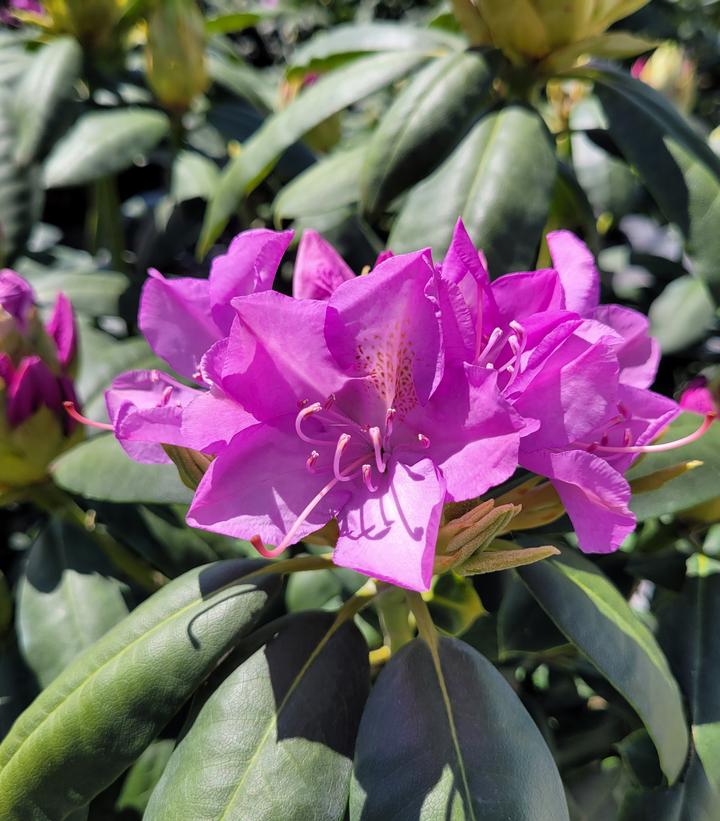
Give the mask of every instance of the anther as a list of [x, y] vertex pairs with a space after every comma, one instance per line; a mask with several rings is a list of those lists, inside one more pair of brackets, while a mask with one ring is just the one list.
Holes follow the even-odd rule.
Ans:
[[351, 440], [351, 435], [344, 433], [339, 436], [336, 447], [333, 462], [333, 470], [335, 478], [339, 481], [347, 481], [354, 477], [343, 475], [340, 469], [340, 461], [345, 449]]
[[385, 436], [386, 438], [390, 436], [393, 429], [394, 419], [397, 413], [396, 409], [391, 407], [387, 409], [385, 420]]
[[421, 433], [417, 433], [417, 439], [420, 445], [425, 449], [429, 448], [430, 444], [430, 439], [425, 435]]
[[328, 397], [323, 406], [324, 410], [328, 410], [332, 407], [335, 402], [336, 398], [334, 393], [333, 393], [328, 396]]
[[163, 391], [162, 395], [160, 400], [159, 407], [163, 407], [167, 405], [171, 398], [173, 391], [172, 386], [167, 386]]
[[91, 420], [79, 413], [72, 401], [63, 401], [63, 406], [70, 417], [81, 424], [103, 430], [113, 431], [114, 429], [113, 425], [105, 423], [102, 423]]
[[295, 430], [300, 439], [308, 443], [313, 444], [323, 443], [322, 440], [314, 439], [306, 435], [302, 430], [302, 424], [305, 418], [321, 411], [322, 407], [317, 401], [314, 404], [308, 405], [299, 411], [296, 417], [295, 424]]
[[702, 423], [696, 431], [686, 436], [674, 441], [654, 445], [634, 446], [607, 446], [600, 444], [593, 444], [591, 445], [579, 443], [582, 447], [588, 448], [592, 452], [619, 453], [649, 453], [664, 452], [672, 450], [694, 442], [701, 438], [708, 430], [717, 416], [717, 413], [713, 411], [706, 414]]
[[318, 451], [312, 450], [306, 462], [306, 466], [309, 472], [314, 473], [316, 464], [320, 455]]
[[373, 482], [371, 473], [372, 469], [370, 464], [363, 464], [361, 468], [362, 475], [363, 481], [367, 489], [371, 492], [376, 492], [378, 488]]
[[386, 464], [382, 455], [382, 440], [380, 431], [378, 427], [371, 427], [368, 432], [370, 436], [374, 451], [376, 465], [379, 472], [384, 473], [386, 469]]

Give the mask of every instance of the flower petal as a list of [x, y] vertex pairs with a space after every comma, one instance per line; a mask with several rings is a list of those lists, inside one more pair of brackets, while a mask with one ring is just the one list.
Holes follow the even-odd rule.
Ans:
[[635, 527], [635, 517], [629, 510], [630, 488], [625, 478], [603, 459], [581, 450], [559, 452], [539, 451], [522, 455], [520, 464], [528, 469], [551, 479], [570, 517], [582, 551], [588, 553], [608, 553], [616, 550]]
[[30, 356], [22, 359], [7, 390], [6, 405], [7, 420], [11, 427], [16, 427], [31, 416], [43, 405], [58, 412], [61, 410], [63, 397], [58, 379], [50, 370], [43, 360], [37, 356]]
[[353, 279], [355, 275], [352, 270], [334, 248], [317, 232], [307, 229], [303, 234], [299, 244], [293, 276], [293, 294], [294, 298], [327, 299], [342, 282]]
[[278, 232], [267, 229], [253, 229], [241, 233], [233, 239], [226, 253], [215, 258], [212, 263], [210, 277], [210, 298], [212, 317], [223, 334], [227, 334], [236, 314], [230, 305], [234, 298], [270, 289], [283, 256], [293, 237], [293, 231]]
[[180, 374], [188, 378], [197, 378], [197, 371], [203, 354], [221, 335], [210, 315], [210, 287], [207, 280], [190, 278], [165, 279], [158, 271], [150, 270], [150, 277], [144, 284], [140, 301], [139, 326], [155, 353], [164, 359]]
[[[304, 510], [328, 481], [327, 473], [311, 474], [305, 467], [309, 447], [289, 431], [293, 420], [287, 419], [274, 425], [259, 424], [240, 433], [213, 461], [198, 487], [187, 517], [189, 525], [244, 539], [259, 535], [266, 544], [278, 545]], [[343, 486], [334, 488], [310, 511], [296, 533], [296, 541], [330, 521], [350, 497], [350, 490]]]
[[583, 316], [587, 315], [598, 305], [600, 294], [600, 279], [593, 255], [585, 244], [570, 231], [562, 230], [549, 233], [546, 238], [553, 264], [559, 275], [565, 292], [566, 308]]
[[502, 323], [506, 325], [512, 320], [521, 321], [534, 314], [550, 311], [560, 311], [565, 309], [565, 294], [559, 276], [553, 268], [534, 271], [511, 273], [500, 277], [492, 283], [492, 292]]
[[660, 358], [660, 350], [658, 342], [649, 335], [649, 321], [644, 315], [632, 309], [617, 305], [600, 305], [592, 313], [592, 317], [616, 331], [624, 341], [616, 350], [620, 367], [620, 382], [640, 388], [648, 388], [654, 381]]
[[63, 293], [58, 293], [50, 320], [47, 325], [47, 331], [55, 343], [59, 363], [62, 369], [66, 369], [72, 361], [76, 353], [77, 345], [77, 332], [74, 314], [71, 302]]
[[258, 420], [245, 410], [233, 399], [224, 394], [221, 390], [213, 387], [210, 391], [197, 393], [183, 412], [181, 438], [184, 446], [209, 453], [216, 453], [229, 443], [238, 432], [257, 424]]
[[411, 466], [392, 459], [376, 493], [359, 490], [345, 506], [339, 517], [340, 532], [333, 559], [336, 564], [393, 584], [415, 590], [428, 590], [431, 581], [437, 537], [445, 494], [445, 485], [442, 475], [430, 459], [421, 459]]
[[14, 319], [22, 332], [26, 332], [29, 312], [34, 302], [34, 294], [32, 288], [21, 276], [11, 269], [1, 269], [0, 274], [0, 307]]

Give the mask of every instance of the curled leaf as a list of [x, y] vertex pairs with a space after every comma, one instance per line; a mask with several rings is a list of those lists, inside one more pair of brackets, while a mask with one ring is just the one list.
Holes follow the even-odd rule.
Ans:
[[466, 576], [499, 571], [534, 563], [561, 553], [558, 549], [550, 545], [526, 548], [519, 548], [509, 541], [497, 539], [485, 551], [473, 555], [468, 561], [456, 568], [457, 572]]

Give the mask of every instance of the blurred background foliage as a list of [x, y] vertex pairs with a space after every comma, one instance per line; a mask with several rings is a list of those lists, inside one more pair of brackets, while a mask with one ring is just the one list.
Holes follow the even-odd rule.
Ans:
[[[496, 275], [546, 264], [543, 234], [561, 226], [580, 233], [599, 258], [605, 301], [625, 303], [647, 313], [665, 354], [655, 389], [674, 396], [699, 375], [718, 396], [720, 261], [720, 6], [717, 0], [654, 0], [588, 40], [583, 32], [545, 54], [490, 35], [470, 0], [446, 3], [393, 0], [265, 3], [120, 0], [56, 0], [5, 8], [0, 33], [0, 260], [30, 280], [44, 309], [63, 290], [80, 314], [81, 354], [78, 388], [86, 416], [104, 419], [102, 393], [115, 373], [159, 365], [135, 327], [139, 294], [149, 266], [170, 274], [201, 276], [239, 230], [262, 225], [323, 232], [358, 274], [386, 246], [398, 252], [429, 245], [440, 259], [459, 214]], [[717, 819], [720, 802], [720, 644], [710, 639], [720, 616], [720, 435], [716, 426], [689, 454], [704, 465], [635, 499], [639, 530], [618, 554], [584, 560], [584, 569], [553, 576], [552, 563], [464, 580], [443, 576], [429, 600], [435, 622], [483, 652], [513, 685], [561, 768], [572, 819]], [[247, 544], [186, 528], [182, 515], [190, 495], [171, 468], [136, 465], [102, 434], [72, 449], [55, 463], [52, 476], [65, 495], [54, 503], [7, 497], [0, 518], [0, 734], [56, 674], [164, 582], [209, 561], [253, 555]], [[673, 739], [658, 740], [665, 705], [642, 694], [647, 682], [616, 664], [611, 651], [638, 622], [654, 631], [683, 692], [693, 731], [693, 753], [678, 782], [658, 763]], [[140, 818], [183, 724], [186, 706], [126, 775], [96, 791], [89, 818]], [[339, 608], [363, 581], [351, 573], [331, 569], [293, 576], [271, 614]], [[356, 620], [371, 650], [383, 647], [391, 634], [389, 611]], [[637, 478], [678, 461], [653, 456], [635, 468]], [[540, 538], [569, 538], [566, 519], [548, 526]], [[111, 551], [97, 552], [102, 539], [128, 552], [130, 565]], [[278, 286], [289, 291], [291, 255]], [[639, 641], [632, 659], [653, 651]]]

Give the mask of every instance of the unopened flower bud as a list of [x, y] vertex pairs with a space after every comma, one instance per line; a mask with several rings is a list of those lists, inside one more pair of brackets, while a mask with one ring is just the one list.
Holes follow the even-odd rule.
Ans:
[[48, 464], [82, 435], [81, 429], [64, 411], [63, 402], [76, 400], [71, 374], [76, 354], [76, 329], [72, 308], [65, 295], [59, 295], [47, 327], [40, 322], [31, 287], [16, 272], [7, 269], [0, 272], [0, 490], [23, 487], [46, 479]]
[[203, 453], [189, 448], [164, 444], [163, 448], [176, 467], [181, 480], [190, 490], [196, 490], [205, 473], [210, 466], [213, 458]]
[[178, 112], [184, 112], [196, 97], [207, 89], [208, 82], [205, 52], [206, 39], [203, 16], [194, 0], [164, 0], [157, 3], [148, 21], [148, 35], [146, 51], [146, 68], [148, 83], [159, 102], [167, 109]]

